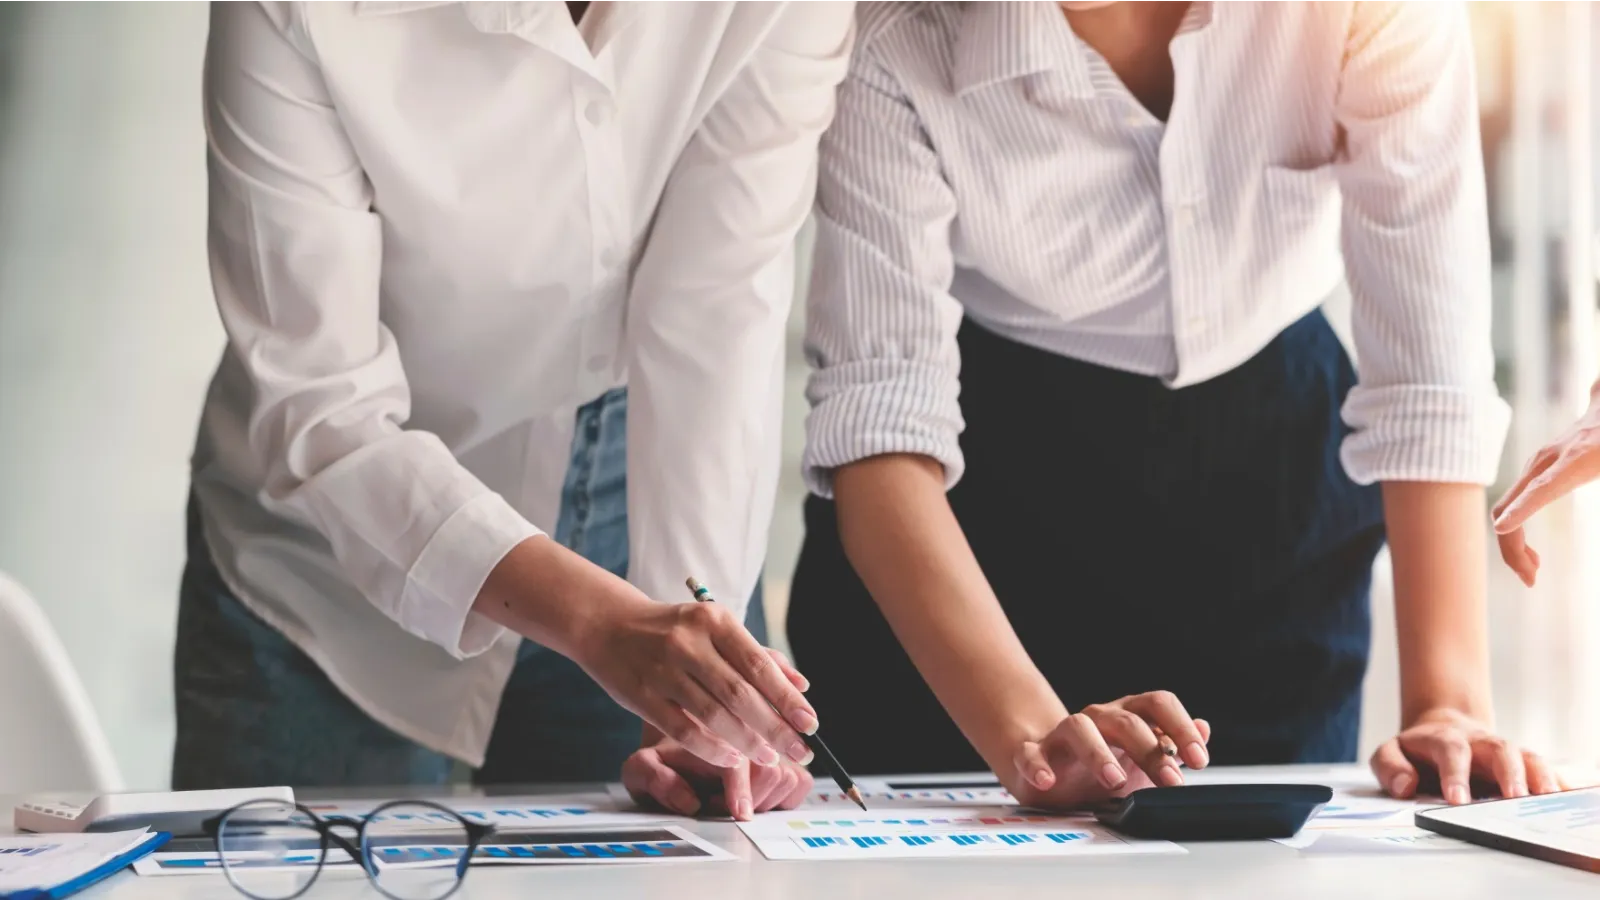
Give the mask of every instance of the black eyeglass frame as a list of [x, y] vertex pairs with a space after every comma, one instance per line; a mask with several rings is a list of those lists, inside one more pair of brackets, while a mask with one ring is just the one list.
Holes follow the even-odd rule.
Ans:
[[[304, 805], [263, 798], [242, 803], [202, 822], [202, 831], [211, 838], [218, 854], [219, 863], [233, 888], [254, 900], [294, 900], [304, 895], [321, 875], [330, 845], [337, 845], [360, 866], [374, 887], [393, 900], [404, 900], [384, 889], [377, 879], [376, 863], [367, 841], [367, 826], [381, 814], [396, 807], [425, 807], [448, 816], [463, 829], [467, 839], [465, 851], [457, 865], [456, 879], [450, 890], [432, 900], [444, 900], [459, 890], [469, 865], [480, 843], [496, 833], [496, 826], [470, 821], [452, 809], [433, 801], [409, 799], [385, 802], [359, 818], [344, 816], [321, 816]], [[307, 820], [293, 823], [317, 832], [320, 837], [317, 864], [311, 875], [295, 893], [286, 896], [265, 898], [259, 897], [238, 884], [227, 864], [226, 854], [221, 844], [222, 825], [229, 817], [246, 808], [264, 806], [270, 802], [285, 807], [291, 806]], [[335, 829], [352, 829], [355, 834], [355, 843]]]

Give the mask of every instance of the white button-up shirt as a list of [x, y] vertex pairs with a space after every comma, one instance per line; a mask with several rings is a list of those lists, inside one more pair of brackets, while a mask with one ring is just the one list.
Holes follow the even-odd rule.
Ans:
[[468, 611], [488, 572], [514, 544], [555, 525], [578, 405], [627, 383], [631, 581], [657, 600], [681, 600], [685, 575], [702, 572], [730, 600], [751, 594], [763, 557], [776, 482], [784, 324], [794, 285], [793, 242], [814, 198], [816, 140], [830, 121], [854, 32], [849, 3], [594, 3], [579, 30], [562, 3], [364, 3], [215, 4], [204, 82], [210, 182], [210, 253], [216, 299], [230, 339], [205, 406], [193, 471], [206, 535], [223, 578], [247, 606], [295, 641], [365, 711], [405, 736], [474, 764], [481, 762], [519, 638]]
[[902, 451], [938, 458], [952, 485], [961, 474], [957, 331], [963, 316], [1013, 340], [1104, 366], [1162, 378], [1174, 389], [1208, 380], [1243, 363], [1348, 280], [1360, 377], [1342, 411], [1353, 432], [1342, 445], [1343, 464], [1355, 480], [1493, 481], [1509, 413], [1493, 385], [1487, 222], [1470, 39], [1461, 5], [1422, 3], [1195, 3], [1170, 44], [1176, 87], [1167, 122], [1150, 115], [1095, 50], [1075, 35], [1056, 3], [862, 3], [859, 44], [822, 152], [817, 252], [808, 311], [808, 352], [814, 363], [805, 470], [813, 490], [827, 494], [831, 469], [868, 456]]

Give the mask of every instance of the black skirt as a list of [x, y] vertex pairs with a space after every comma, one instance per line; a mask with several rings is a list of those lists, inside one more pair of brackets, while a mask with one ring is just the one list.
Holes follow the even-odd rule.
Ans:
[[[1352, 483], [1339, 461], [1340, 407], [1355, 378], [1344, 348], [1319, 311], [1293, 324], [1247, 363], [1205, 383], [1173, 390], [1150, 378], [1083, 363], [1002, 338], [967, 321], [960, 332], [966, 473], [948, 497], [980, 564], [1030, 655], [1070, 710], [1140, 692], [1167, 688], [1213, 726], [1212, 759], [1219, 764], [1351, 761], [1355, 758], [1361, 688], [1370, 645], [1369, 572], [1384, 539], [1379, 489]], [[833, 750], [853, 772], [961, 772], [984, 767], [913, 667], [842, 552], [832, 502], [812, 496], [806, 506], [807, 533], [791, 591], [788, 636]]]

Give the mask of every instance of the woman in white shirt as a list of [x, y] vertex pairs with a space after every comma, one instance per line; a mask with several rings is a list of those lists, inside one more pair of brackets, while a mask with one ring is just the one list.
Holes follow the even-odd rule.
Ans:
[[816, 139], [829, 122], [853, 27], [849, 4], [595, 3], [585, 12], [557, 3], [216, 4], [205, 75], [213, 287], [229, 340], [205, 406], [194, 462], [195, 516], [177, 643], [176, 787], [444, 781], [458, 760], [489, 781], [611, 780], [645, 732], [628, 772], [631, 787], [685, 812], [700, 806], [681, 773], [710, 776], [737, 815], [803, 797], [809, 753], [797, 732], [817, 725], [794, 670], [775, 662], [740, 625], [744, 608], [686, 604], [685, 575], [705, 578], [728, 600], [750, 597], [757, 583], [776, 478], [781, 349], [793, 280], [793, 238], [812, 205]]
[[[1016, 793], [1035, 802], [1072, 802], [1143, 778], [1174, 785], [1182, 774], [1157, 748], [1165, 731], [1187, 765], [1354, 760], [1368, 639], [1371, 562], [1387, 537], [1393, 556], [1405, 720], [1372, 761], [1385, 789], [1404, 798], [1426, 788], [1460, 804], [1478, 777], [1511, 795], [1557, 789], [1547, 764], [1495, 735], [1487, 674], [1482, 486], [1493, 478], [1508, 414], [1492, 383], [1486, 219], [1468, 25], [1459, 5], [1395, 3], [894, 3], [861, 5], [858, 46], [822, 153], [817, 258], [809, 310], [810, 393], [807, 538], [793, 588], [788, 633], [838, 755], [865, 771], [994, 769]], [[1351, 292], [1359, 379], [1319, 308], [1344, 282]]]

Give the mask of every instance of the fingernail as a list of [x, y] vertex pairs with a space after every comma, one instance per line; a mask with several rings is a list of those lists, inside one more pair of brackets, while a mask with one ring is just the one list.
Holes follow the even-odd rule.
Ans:
[[1162, 766], [1159, 771], [1157, 779], [1163, 786], [1173, 787], [1183, 784], [1183, 778], [1176, 766]]
[[1034, 785], [1043, 788], [1049, 785], [1052, 777], [1051, 773], [1048, 769], [1040, 768], [1034, 774], [1033, 779]]
[[1453, 805], [1461, 805], [1470, 802], [1470, 795], [1467, 789], [1464, 785], [1456, 784], [1446, 788], [1446, 798], [1447, 802]]
[[790, 758], [801, 765], [808, 765], [814, 760], [815, 756], [814, 752], [802, 741], [796, 741], [789, 749], [788, 753]]
[[1508, 790], [1507, 796], [1513, 798], [1527, 796], [1529, 792], [1526, 784], [1521, 782], [1513, 782], [1510, 786]]
[[752, 803], [750, 799], [746, 798], [741, 798], [737, 804], [736, 818], [743, 820], [748, 820], [752, 818]]
[[753, 758], [756, 763], [763, 766], [772, 766], [778, 764], [781, 758], [776, 750], [769, 746], [763, 745], [759, 751]]
[[811, 685], [808, 679], [807, 679], [802, 675], [800, 678], [800, 682], [798, 689], [803, 692], [808, 691]]
[[1184, 757], [1191, 768], [1202, 768], [1209, 764], [1209, 756], [1204, 746], [1198, 742], [1192, 742], [1185, 747]]
[[1121, 767], [1114, 763], [1107, 763], [1102, 767], [1100, 779], [1103, 785], [1109, 789], [1115, 789], [1121, 787], [1126, 781], [1126, 776]]
[[744, 761], [744, 757], [739, 752], [730, 750], [722, 755], [714, 764], [724, 768], [730, 768], [739, 765]]
[[798, 709], [791, 713], [790, 720], [802, 733], [808, 735], [815, 734], [819, 726], [816, 716], [808, 710]]
[[1412, 785], [1412, 780], [1410, 776], [1404, 773], [1399, 773], [1391, 780], [1390, 787], [1391, 794], [1397, 797], [1405, 797], [1411, 789]]

